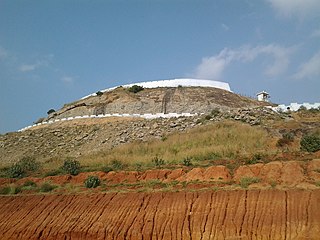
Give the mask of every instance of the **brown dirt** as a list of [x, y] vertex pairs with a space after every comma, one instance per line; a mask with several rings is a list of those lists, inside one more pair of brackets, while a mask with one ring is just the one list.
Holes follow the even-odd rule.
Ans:
[[320, 216], [318, 207], [320, 202], [320, 190], [309, 191], [303, 190], [291, 190], [287, 191], [273, 190], [239, 190], [235, 191], [174, 192], [158, 193], [103, 193], [87, 195], [44, 195], [0, 197], [0, 231], [1, 239], [319, 239], [320, 233]]

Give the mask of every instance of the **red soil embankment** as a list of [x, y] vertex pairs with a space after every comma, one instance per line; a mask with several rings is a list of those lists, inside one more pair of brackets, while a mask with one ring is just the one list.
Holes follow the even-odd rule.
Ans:
[[103, 193], [87, 195], [52, 195], [6, 196], [0, 197], [0, 233], [1, 239], [319, 239], [320, 233], [320, 190], [307, 191], [303, 190], [291, 190], [287, 191], [271, 190], [239, 190], [235, 191], [174, 192], [142, 193]]

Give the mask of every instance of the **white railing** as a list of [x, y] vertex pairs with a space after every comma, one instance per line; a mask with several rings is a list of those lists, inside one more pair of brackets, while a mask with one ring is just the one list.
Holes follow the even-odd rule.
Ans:
[[57, 122], [69, 121], [74, 120], [80, 119], [97, 118], [119, 117], [125, 117], [142, 118], [147, 119], [168, 118], [189, 117], [200, 115], [202, 115], [203, 114], [191, 113], [166, 113], [168, 114], [163, 113], [149, 114], [151, 113], [139, 114], [122, 114], [116, 113], [112, 114], [108, 114], [92, 115], [87, 115], [71, 117], [64, 118], [46, 121], [28, 126], [17, 131], [21, 132], [36, 126], [51, 124]]

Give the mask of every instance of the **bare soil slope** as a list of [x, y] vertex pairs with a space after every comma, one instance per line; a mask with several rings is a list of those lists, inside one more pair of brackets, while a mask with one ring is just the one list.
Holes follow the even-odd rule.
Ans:
[[113, 193], [85, 195], [47, 195], [0, 197], [0, 229], [1, 239], [319, 239], [320, 233], [320, 216], [318, 207], [320, 202], [320, 190], [310, 191], [297, 190], [285, 191], [272, 190], [266, 191], [241, 190], [237, 191], [220, 191], [165, 193]]

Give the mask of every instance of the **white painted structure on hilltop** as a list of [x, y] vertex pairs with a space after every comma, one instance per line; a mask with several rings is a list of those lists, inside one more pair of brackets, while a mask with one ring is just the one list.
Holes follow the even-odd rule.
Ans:
[[[196, 79], [191, 79], [187, 78], [189, 79], [177, 79], [165, 80], [151, 81], [134, 83], [130, 84], [122, 85], [122, 87], [127, 88], [134, 86], [132, 85], [137, 85], [141, 86], [145, 88], [169, 87], [180, 87], [178, 86], [187, 87], [211, 87], [225, 90], [231, 92], [231, 90], [229, 84], [224, 82], [210, 80]], [[121, 86], [115, 86], [117, 87], [107, 88], [109, 89], [100, 90], [100, 92], [106, 92], [111, 91]], [[94, 93], [89, 95], [82, 98], [83, 99], [84, 99], [91, 96], [96, 96], [96, 93]]]
[[301, 107], [305, 107], [308, 111], [309, 110], [313, 108], [315, 109], [320, 108], [320, 103], [312, 103], [314, 104], [308, 103], [301, 103], [303, 104], [295, 103], [291, 103], [288, 105], [281, 104], [276, 107], [272, 107], [273, 110], [278, 111], [285, 111], [283, 112], [290, 111], [298, 111]]
[[257, 98], [258, 101], [262, 101], [266, 102], [270, 101], [268, 99], [270, 98], [270, 94], [265, 91], [261, 91], [263, 92], [260, 92], [256, 94]]

